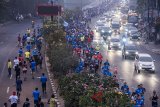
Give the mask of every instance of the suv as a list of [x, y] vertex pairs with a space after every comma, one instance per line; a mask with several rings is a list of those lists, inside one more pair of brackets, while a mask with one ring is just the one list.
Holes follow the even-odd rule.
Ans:
[[135, 71], [137, 71], [137, 73], [141, 73], [139, 72], [143, 70], [155, 72], [155, 68], [154, 61], [151, 56], [152, 55], [147, 54], [143, 53], [145, 54], [137, 54], [135, 58], [134, 67], [135, 65]]
[[113, 39], [113, 37], [109, 39], [108, 46], [108, 50], [111, 50], [112, 48], [116, 49], [120, 49], [121, 47], [121, 43], [119, 38], [115, 38], [115, 36]]
[[137, 31], [137, 33], [135, 33], [131, 35], [130, 36], [130, 40], [133, 41], [139, 41], [140, 39], [140, 35]]
[[112, 35], [112, 32], [110, 27], [105, 26], [103, 27], [102, 28], [100, 34], [103, 38], [105, 41], [106, 41], [108, 37]]
[[126, 59], [128, 57], [135, 57], [138, 53], [137, 47], [135, 45], [129, 44], [125, 44], [122, 49], [122, 58]]

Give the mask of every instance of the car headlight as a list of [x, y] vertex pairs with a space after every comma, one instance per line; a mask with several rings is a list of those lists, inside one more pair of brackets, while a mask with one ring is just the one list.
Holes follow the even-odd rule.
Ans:
[[110, 43], [110, 45], [113, 45], [113, 43]]
[[142, 64], [139, 64], [139, 67], [142, 67]]
[[110, 29], [109, 33], [113, 32], [111, 31]]
[[142, 68], [142, 66], [139, 66], [140, 71]]
[[138, 52], [135, 53], [138, 54]]
[[108, 40], [112, 39], [110, 38], [112, 37], [108, 37]]
[[126, 29], [124, 30], [128, 32], [128, 29]]
[[125, 53], [128, 54], [130, 53], [126, 51]]
[[102, 33], [104, 33], [104, 30], [101, 30]]
[[119, 42], [118, 46], [122, 45], [120, 44]]
[[155, 66], [152, 66], [152, 70], [155, 70]]

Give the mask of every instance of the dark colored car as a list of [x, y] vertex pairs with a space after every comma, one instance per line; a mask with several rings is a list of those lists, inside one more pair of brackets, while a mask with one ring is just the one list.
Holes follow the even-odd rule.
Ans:
[[138, 50], [136, 46], [131, 44], [125, 44], [122, 49], [122, 58], [126, 59], [127, 57], [131, 57], [136, 58], [134, 57], [138, 54]]
[[100, 34], [106, 42], [107, 38], [108, 40], [108, 37], [112, 35], [112, 31], [110, 27], [103, 27], [100, 32]]

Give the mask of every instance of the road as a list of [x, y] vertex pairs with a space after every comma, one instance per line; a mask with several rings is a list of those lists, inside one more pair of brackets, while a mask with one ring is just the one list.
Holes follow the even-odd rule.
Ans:
[[[9, 106], [8, 97], [13, 94], [11, 93], [14, 91], [16, 91], [15, 84], [15, 74], [14, 70], [12, 70], [12, 74], [13, 74], [11, 78], [8, 77], [7, 64], [7, 60], [10, 59], [13, 61], [14, 57], [18, 55], [18, 47], [16, 47], [17, 37], [19, 33], [22, 34], [24, 34], [25, 33], [27, 28], [30, 28], [31, 22], [31, 20], [24, 20], [23, 22], [19, 23], [14, 22], [10, 24], [3, 26], [0, 29], [0, 35], [1, 39], [0, 40], [0, 85], [1, 83], [0, 88], [0, 107], [2, 107], [4, 102], [7, 102]], [[18, 103], [18, 107], [22, 107], [23, 102], [24, 102], [26, 97], [28, 97], [29, 98], [31, 103], [31, 107], [33, 107], [33, 103], [32, 92], [35, 88], [36, 87], [38, 87], [41, 92], [41, 85], [39, 81], [40, 81], [38, 77], [40, 77], [42, 72], [44, 72], [45, 74], [46, 69], [44, 63], [43, 66], [44, 68], [41, 70], [38, 69], [38, 71], [35, 76], [36, 76], [36, 79], [34, 80], [31, 79], [30, 69], [28, 72], [27, 77], [27, 81], [23, 81], [20, 103], [19, 105]], [[49, 81], [47, 84], [49, 88], [47, 88], [47, 90], [48, 94], [42, 96], [43, 101], [46, 103], [51, 94], [51, 89]], [[37, 20], [36, 22], [37, 24], [41, 24], [40, 20]], [[44, 106], [47, 107], [47, 105]], [[22, 76], [22, 73], [21, 74]]]
[[[107, 50], [107, 46], [104, 42], [103, 38], [101, 37], [99, 33], [95, 32], [94, 41], [95, 41], [99, 42], [101, 46], [101, 50], [100, 50], [104, 58], [103, 57], [104, 62], [107, 58], [111, 64], [112, 66], [113, 64], [118, 67], [119, 80], [120, 79], [122, 79], [127, 82], [130, 87], [131, 90], [134, 90], [137, 86], [139, 84], [143, 84], [146, 89], [145, 98], [145, 107], [151, 107], [151, 101], [149, 101], [149, 97], [151, 97], [153, 90], [155, 90], [159, 93], [157, 94], [160, 95], [160, 83], [159, 85], [160, 77], [160, 65], [159, 67], [160, 61], [160, 55], [158, 55], [149, 50], [145, 48], [145, 45], [139, 44], [141, 45], [137, 45], [138, 49], [140, 53], [146, 53], [150, 54], [153, 58], [154, 60], [155, 58], [156, 73], [147, 72], [143, 71], [139, 74], [137, 74], [134, 70], [134, 59], [125, 59], [127, 60], [122, 59], [122, 54], [121, 50], [115, 51], [117, 50], [113, 50], [109, 51]], [[95, 22], [99, 19], [97, 18], [93, 18], [90, 26], [94, 29], [93, 26], [95, 26]]]

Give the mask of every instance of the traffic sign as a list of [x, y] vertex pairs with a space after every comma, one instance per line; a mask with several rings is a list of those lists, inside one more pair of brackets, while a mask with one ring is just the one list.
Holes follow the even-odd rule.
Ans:
[[38, 5], [37, 7], [37, 11], [39, 16], [57, 16], [61, 14], [61, 6], [59, 5], [50, 5], [46, 4], [48, 5]]

